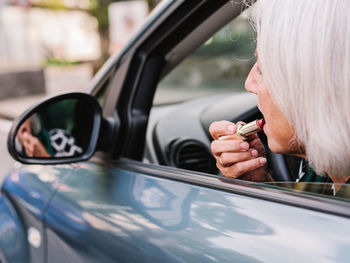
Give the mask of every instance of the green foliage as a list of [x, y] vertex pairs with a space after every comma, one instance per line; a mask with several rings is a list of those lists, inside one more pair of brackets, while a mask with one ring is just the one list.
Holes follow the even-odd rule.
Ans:
[[97, 19], [98, 23], [98, 27], [100, 34], [102, 34], [105, 38], [108, 34], [109, 24], [108, 7], [112, 2], [116, 2], [117, 1], [107, 0], [90, 0], [90, 7], [88, 11], [89, 13]]
[[64, 3], [64, 0], [39, 0], [36, 5], [38, 7], [51, 9], [58, 10], [64, 10], [68, 9]]
[[246, 20], [240, 19], [232, 22], [218, 32], [204, 44], [188, 57], [166, 77], [161, 81], [161, 87], [165, 89], [170, 89], [185, 88], [194, 92], [201, 90], [211, 90], [215, 91], [222, 90], [229, 91], [233, 90], [240, 91], [244, 89], [244, 85], [245, 79], [255, 61], [254, 54], [256, 47], [254, 32]]
[[151, 10], [161, 1], [159, 0], [146, 0], [147, 4], [148, 4], [149, 10]]
[[49, 58], [46, 58], [45, 65], [46, 67], [51, 66], [68, 66], [75, 65], [79, 64], [79, 62], [73, 61], [68, 61], [60, 59], [51, 58], [47, 57]]
[[238, 57], [245, 57], [249, 55], [253, 54], [256, 47], [253, 35], [251, 34], [243, 34], [239, 35], [232, 35], [229, 37], [224, 38], [214, 37], [211, 39], [204, 45], [193, 53], [194, 56], [199, 56], [203, 55], [208, 56], [217, 56], [223, 54], [230, 54], [235, 55]]

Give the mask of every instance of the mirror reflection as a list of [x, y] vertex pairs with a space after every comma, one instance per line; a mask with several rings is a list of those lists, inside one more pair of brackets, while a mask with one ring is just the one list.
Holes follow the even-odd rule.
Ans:
[[17, 153], [26, 158], [56, 158], [75, 157], [83, 155], [87, 149], [91, 138], [93, 123], [93, 110], [89, 104], [80, 100], [74, 99], [64, 99], [50, 103], [36, 111], [21, 124], [17, 132], [15, 144]]

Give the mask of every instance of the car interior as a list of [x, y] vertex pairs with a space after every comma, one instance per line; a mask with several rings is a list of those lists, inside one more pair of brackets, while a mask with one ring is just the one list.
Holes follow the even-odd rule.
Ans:
[[[209, 133], [209, 127], [212, 122], [219, 120], [228, 120], [234, 122], [241, 121], [248, 122], [262, 117], [257, 107], [257, 100], [255, 95], [250, 94], [244, 90], [244, 79], [255, 60], [254, 55], [255, 46], [253, 30], [245, 13], [239, 16], [241, 11], [238, 6], [233, 6], [230, 2], [223, 6], [166, 54], [166, 63], [162, 70], [149, 120], [146, 141], [146, 148], [143, 158], [144, 162], [169, 166], [200, 172], [219, 175], [219, 171], [216, 167], [216, 162], [211, 153], [210, 146], [212, 139]], [[280, 155], [271, 152], [266, 148], [269, 165], [268, 169], [276, 181], [294, 181], [298, 171], [300, 162], [299, 158]], [[207, 72], [220, 71], [219, 60], [224, 58], [234, 60], [243, 65], [244, 70], [237, 76], [214, 74], [206, 78]], [[178, 89], [180, 93], [191, 93], [187, 97], [177, 98], [177, 94], [171, 94], [174, 101], [162, 101], [161, 92], [172, 89]], [[222, 42], [216, 46], [225, 52], [221, 53], [216, 49], [210, 50], [211, 41], [221, 35]], [[248, 50], [242, 59], [231, 49], [242, 48], [248, 46]], [[192, 79], [197, 75], [187, 73], [193, 69], [200, 72], [200, 83], [193, 83]], [[266, 138], [262, 132], [260, 136], [266, 147]], [[204, 89], [209, 90], [208, 95], [200, 91]], [[231, 70], [236, 65], [229, 65], [227, 70]], [[204, 64], [210, 64], [206, 69]], [[166, 85], [173, 80], [172, 84]], [[236, 34], [234, 30], [240, 31]]]
[[[240, 1], [219, 0], [214, 2], [210, 1], [163, 1], [164, 9], [151, 15], [139, 34], [119, 53], [110, 58], [92, 80], [90, 93], [96, 98], [102, 108], [103, 116], [100, 139], [93, 160], [100, 162], [125, 160], [133, 167], [152, 167], [152, 171], [176, 168], [175, 173], [191, 171], [191, 174], [230, 180], [230, 178], [224, 178], [217, 168], [210, 149], [212, 139], [208, 129], [212, 122], [221, 120], [250, 122], [262, 117], [257, 105], [257, 98], [244, 89], [245, 80], [255, 60], [255, 33], [249, 17], [249, 9]], [[263, 182], [270, 187], [280, 187], [293, 189], [301, 167], [301, 158], [274, 153], [269, 150], [266, 137], [263, 132], [257, 133], [265, 147], [267, 160], [267, 168], [275, 182]]]
[[[244, 90], [244, 81], [255, 61], [254, 53], [255, 49], [254, 31], [247, 12], [241, 4], [230, 1], [218, 1], [214, 4], [209, 2], [192, 11], [190, 22], [185, 18], [177, 29], [171, 30], [166, 21], [156, 21], [163, 24], [152, 35], [152, 39], [161, 39], [155, 43], [145, 41], [135, 50], [128, 51], [110, 59], [92, 81], [92, 95], [96, 97], [103, 109], [103, 114], [106, 120], [114, 119], [111, 123], [102, 123], [105, 127], [109, 126], [109, 133], [104, 135], [105, 140], [98, 142], [99, 150], [105, 150], [122, 135], [128, 139], [111, 154], [115, 157], [120, 156], [146, 163], [178, 168], [203, 173], [221, 176], [210, 150], [210, 146], [212, 139], [209, 133], [209, 127], [212, 122], [221, 120], [249, 122], [263, 117], [258, 109], [256, 96]], [[300, 166], [300, 158], [273, 153], [268, 149], [265, 135], [259, 131], [259, 136], [264, 144], [268, 160], [268, 169], [276, 182], [294, 182]], [[127, 91], [123, 90], [119, 79], [125, 72], [129, 65], [139, 66], [143, 64], [143, 72], [124, 85], [133, 86]], [[124, 119], [129, 119], [130, 127], [118, 127], [118, 132], [113, 132], [113, 126], [118, 126]], [[126, 102], [130, 96], [134, 96], [133, 102]], [[167, 38], [162, 39], [167, 29], [169, 32]], [[119, 114], [115, 122], [115, 107]], [[146, 142], [141, 138], [143, 133], [146, 137]], [[120, 59], [122, 63], [116, 63]]]

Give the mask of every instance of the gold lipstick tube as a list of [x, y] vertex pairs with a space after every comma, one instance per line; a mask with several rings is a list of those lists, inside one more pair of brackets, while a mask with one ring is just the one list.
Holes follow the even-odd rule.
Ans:
[[246, 140], [248, 136], [249, 136], [262, 130], [262, 125], [260, 124], [259, 126], [259, 120], [255, 120], [246, 124], [239, 124], [238, 126], [235, 134], [231, 135], [220, 136], [218, 139], [219, 140], [232, 140], [237, 139]]

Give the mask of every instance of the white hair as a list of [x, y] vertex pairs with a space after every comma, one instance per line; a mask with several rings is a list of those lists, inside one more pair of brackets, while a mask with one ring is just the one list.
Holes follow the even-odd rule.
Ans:
[[295, 129], [297, 139], [305, 148], [307, 157], [318, 173], [327, 173], [331, 175], [350, 175], [350, 0], [258, 0], [254, 6], [252, 14], [257, 33], [257, 49], [260, 69], [274, 101]]

